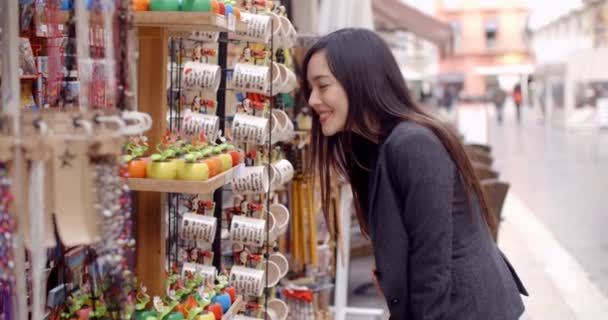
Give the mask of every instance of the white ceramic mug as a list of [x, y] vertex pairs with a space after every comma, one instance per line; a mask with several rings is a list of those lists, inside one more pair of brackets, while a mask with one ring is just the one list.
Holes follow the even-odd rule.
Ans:
[[266, 139], [269, 131], [269, 123], [268, 119], [260, 117], [252, 116], [245, 114], [239, 113], [234, 116], [232, 124], [232, 134], [234, 141], [241, 143], [250, 143], [256, 145], [262, 145], [266, 143]]
[[270, 76], [270, 68], [266, 66], [257, 65], [245, 63], [237, 63], [234, 68], [232, 79], [233, 88], [238, 91], [266, 94], [269, 89], [271, 77]]
[[282, 88], [284, 84], [284, 78], [289, 76], [288, 72], [282, 69], [280, 64], [273, 62], [271, 66], [257, 65], [246, 63], [237, 63], [234, 68], [232, 79], [233, 88], [238, 91], [246, 92], [259, 93], [268, 96], [273, 96], [282, 92]]
[[296, 74], [295, 75], [294, 71], [286, 67], [287, 78], [283, 87], [283, 89], [282, 93], [289, 93], [298, 88], [300, 86], [299, 85]]
[[233, 37], [238, 40], [247, 41], [257, 43], [268, 43], [272, 32], [271, 22], [272, 18], [267, 15], [261, 15], [243, 12], [241, 15], [243, 21], [247, 27], [245, 31], [236, 31]]
[[280, 16], [281, 24], [281, 42], [282, 48], [289, 49], [293, 47], [296, 43], [295, 41], [297, 36], [296, 34], [294, 38], [294, 36], [293, 31], [294, 33], [295, 29], [293, 25], [289, 19], [285, 16]]
[[277, 228], [278, 235], [282, 235], [286, 233], [289, 225], [290, 214], [289, 209], [285, 206], [281, 204], [272, 204], [269, 209], [269, 211], [274, 217]]
[[291, 121], [288, 116], [283, 110], [277, 109], [272, 109], [273, 123], [273, 128], [271, 137], [273, 144], [280, 141], [284, 141], [284, 135], [285, 131], [288, 126], [288, 122], [292, 122]]
[[295, 172], [295, 170], [292, 164], [288, 160], [284, 159], [282, 159], [272, 164], [272, 166], [277, 170], [275, 171], [279, 173], [279, 177], [274, 181], [279, 185], [282, 185], [287, 183], [291, 181], [293, 179]]
[[287, 259], [283, 254], [279, 252], [274, 252], [276, 253], [272, 253], [269, 257], [269, 260], [273, 262], [279, 267], [280, 277], [283, 278], [286, 276], [289, 271], [289, 263]]
[[287, 305], [283, 300], [277, 299], [273, 299], [269, 301], [268, 302], [268, 309], [274, 311], [275, 315], [276, 313], [277, 319], [275, 320], [286, 320], [288, 316], [289, 312], [289, 309]]
[[210, 243], [214, 241], [217, 227], [217, 218], [198, 214], [187, 213], [183, 215], [179, 230], [179, 234], [182, 239], [189, 240], [204, 241], [202, 242]]
[[203, 133], [208, 141], [212, 143], [216, 141], [219, 135], [220, 125], [220, 120], [218, 116], [198, 113], [193, 112], [187, 109], [184, 114], [182, 127], [187, 135], [195, 135], [201, 133]]
[[284, 32], [283, 23], [279, 15], [276, 14], [272, 12], [267, 13], [271, 17], [272, 21], [272, 32], [273, 36], [272, 37], [272, 41], [273, 49], [277, 49], [285, 47], [284, 46]]
[[237, 293], [246, 296], [253, 296], [260, 297], [263, 293], [265, 285], [266, 279], [264, 270], [255, 269], [238, 266], [233, 266], [230, 273], [229, 280], [230, 285], [236, 289]]
[[183, 264], [182, 271], [182, 277], [185, 276], [186, 272], [190, 272], [194, 274], [198, 274], [202, 276], [206, 280], [215, 281], [216, 276], [217, 274], [217, 270], [214, 266], [210, 266], [199, 264], [187, 262]]
[[273, 287], [277, 285], [282, 278], [281, 275], [281, 270], [277, 264], [275, 262], [271, 261], [264, 261], [264, 266], [266, 275], [268, 278], [268, 288]]
[[251, 246], [260, 247], [264, 245], [266, 238], [266, 221], [264, 220], [234, 215], [232, 218], [230, 229], [230, 238], [233, 243]]
[[259, 194], [266, 193], [269, 191], [272, 181], [272, 177], [270, 174], [267, 166], [256, 166], [252, 167], [240, 166], [234, 170], [231, 183], [232, 191], [240, 195]]
[[217, 65], [208, 64], [194, 61], [189, 61], [184, 64], [182, 74], [182, 87], [186, 90], [197, 90], [215, 93], [219, 88], [221, 77], [221, 68]]

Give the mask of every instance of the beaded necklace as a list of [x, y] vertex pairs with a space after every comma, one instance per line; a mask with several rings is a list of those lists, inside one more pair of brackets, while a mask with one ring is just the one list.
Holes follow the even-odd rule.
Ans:
[[0, 162], [0, 299], [1, 309], [4, 315], [4, 319], [8, 320], [12, 320], [12, 304], [13, 290], [15, 281], [14, 268], [14, 250], [13, 233], [15, 225], [13, 217], [9, 213], [9, 207], [13, 197], [9, 190], [10, 184], [10, 180], [7, 173], [6, 166]]

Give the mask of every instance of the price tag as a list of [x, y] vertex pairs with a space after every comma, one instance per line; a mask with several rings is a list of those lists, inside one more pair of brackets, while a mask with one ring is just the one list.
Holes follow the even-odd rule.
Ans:
[[235, 14], [230, 13], [228, 16], [228, 29], [231, 31], [235, 31], [236, 27], [236, 19], [234, 15]]

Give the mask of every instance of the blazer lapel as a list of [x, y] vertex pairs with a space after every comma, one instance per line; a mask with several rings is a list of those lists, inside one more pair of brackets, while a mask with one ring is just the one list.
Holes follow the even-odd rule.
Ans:
[[370, 176], [368, 188], [369, 192], [368, 197], [368, 210], [367, 214], [368, 224], [371, 233], [373, 229], [372, 226], [374, 220], [373, 218], [374, 214], [373, 213], [375, 209], [375, 205], [377, 197], [376, 194], [380, 180], [381, 171], [382, 171], [380, 162], [379, 161], [370, 174]]

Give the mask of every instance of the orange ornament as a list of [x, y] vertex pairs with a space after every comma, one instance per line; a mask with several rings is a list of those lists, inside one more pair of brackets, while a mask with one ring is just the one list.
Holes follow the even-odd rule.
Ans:
[[220, 320], [222, 319], [223, 311], [222, 307], [220, 304], [214, 303], [209, 305], [204, 309], [206, 310], [213, 313], [214, 315], [216, 320]]
[[127, 167], [129, 178], [145, 178], [146, 176], [147, 161], [142, 159], [136, 159], [129, 162]]
[[207, 165], [209, 169], [209, 176], [210, 178], [215, 176], [221, 172], [221, 161], [218, 160], [220, 159], [213, 158], [210, 158], [203, 160], [203, 163], [207, 164]]
[[133, 0], [133, 10], [136, 11], [148, 11], [149, 9], [149, 1], [151, 0]]
[[233, 8], [234, 15], [237, 21], [240, 21], [241, 19], [241, 13], [240, 9], [235, 6]]
[[212, 12], [215, 14], [219, 14], [220, 9], [219, 8], [219, 4], [217, 0], [211, 0]]

